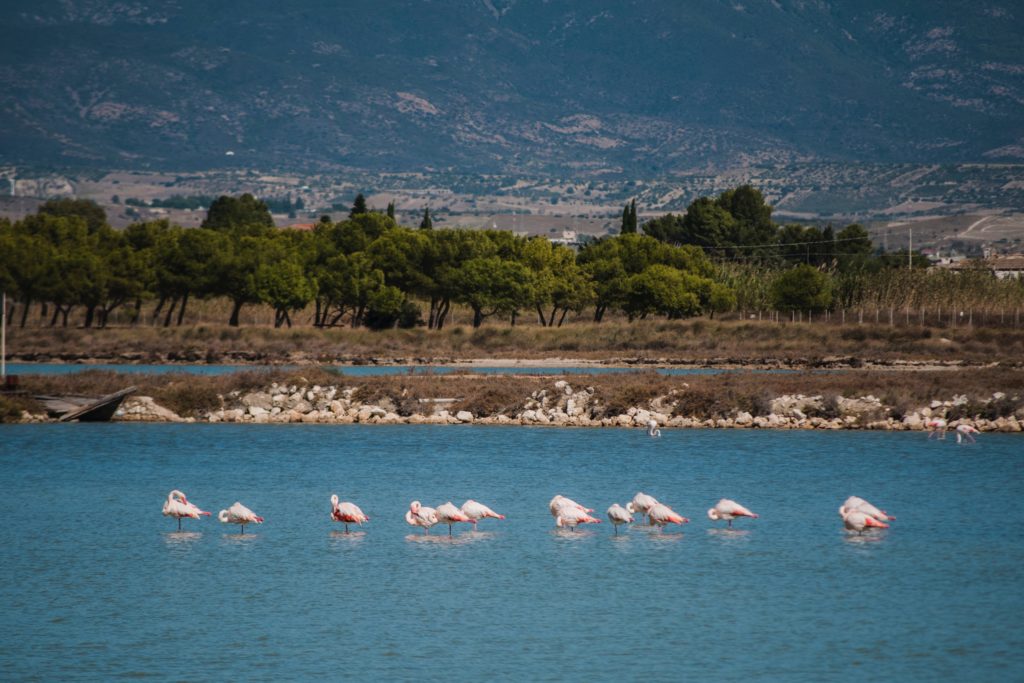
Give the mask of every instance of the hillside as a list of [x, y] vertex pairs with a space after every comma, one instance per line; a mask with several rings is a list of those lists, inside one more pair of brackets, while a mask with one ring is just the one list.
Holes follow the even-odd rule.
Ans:
[[831, 160], [938, 163], [1020, 160], [1024, 155], [1024, 59], [1018, 37], [1024, 33], [1024, 13], [992, 5], [979, 8], [952, 1], [902, 3], [898, 10], [879, 0], [851, 3], [755, 0], [691, 4], [572, 0], [557, 2], [482, 0], [304, 3], [301, 10], [282, 12], [279, 2], [230, 0], [207, 4], [129, 0], [11, 0], [0, 7], [0, 163], [129, 168], [260, 168], [404, 170], [459, 169], [466, 172], [626, 173], [648, 176], [725, 164]]

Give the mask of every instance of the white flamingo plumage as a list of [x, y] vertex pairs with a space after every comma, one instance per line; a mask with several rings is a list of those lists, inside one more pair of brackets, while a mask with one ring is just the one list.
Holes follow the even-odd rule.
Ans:
[[452, 536], [452, 524], [461, 522], [470, 523], [474, 521], [459, 508], [455, 506], [452, 502], [449, 501], [438, 506], [435, 511], [438, 523], [447, 524], [449, 528], [449, 536]]
[[564, 508], [571, 508], [586, 513], [594, 512], [593, 508], [588, 508], [568, 498], [561, 495], [555, 495], [549, 503], [549, 510], [551, 514], [556, 520], [556, 525], [558, 520], [559, 512]]
[[714, 521], [725, 520], [728, 522], [730, 528], [734, 519], [738, 517], [743, 517], [758, 518], [759, 516], [740, 504], [732, 500], [724, 498], [718, 501], [715, 506], [708, 510], [708, 517]]
[[460, 511], [468, 517], [476, 530], [477, 523], [480, 519], [489, 518], [504, 520], [506, 515], [497, 513], [487, 506], [471, 499], [464, 502]]
[[658, 503], [648, 510], [648, 515], [652, 524], [662, 528], [670, 523], [681, 525], [690, 522], [688, 519], [677, 513], [668, 506], [662, 503]]
[[853, 509], [848, 511], [842, 516], [845, 528], [852, 531], [857, 531], [860, 535], [866, 528], [887, 528], [890, 526], [876, 519], [867, 513], [859, 509]]
[[244, 533], [244, 525], [251, 523], [262, 524], [264, 520], [263, 517], [257, 515], [250, 509], [241, 503], [236, 501], [231, 507], [220, 511], [217, 518], [223, 523], [239, 524], [240, 528], [240, 533]]
[[558, 528], [567, 527], [574, 531], [576, 526], [580, 524], [597, 523], [601, 523], [601, 520], [591, 516], [588, 512], [581, 508], [568, 505], [563, 505], [558, 511], [555, 517], [555, 523]]
[[627, 502], [626, 508], [630, 513], [639, 514], [642, 516], [647, 516], [650, 509], [659, 503], [654, 497], [639, 491], [628, 504]]
[[971, 443], [977, 443], [973, 435], [979, 433], [978, 429], [971, 425], [963, 423], [957, 426], [955, 430], [956, 434], [956, 441], [959, 445], [965, 439]]
[[331, 516], [333, 521], [341, 522], [345, 524], [345, 533], [349, 532], [348, 525], [352, 523], [360, 525], [370, 520], [358, 506], [350, 502], [339, 502], [339, 498], [336, 494], [332, 494], [331, 498], [332, 508]]
[[652, 437], [661, 437], [661, 432], [657, 420], [651, 419], [648, 423], [648, 435]]
[[165, 516], [174, 517], [178, 519], [178, 530], [181, 531], [181, 520], [186, 517], [195, 519], [199, 519], [200, 516], [210, 516], [210, 512], [202, 510], [192, 503], [188, 501], [186, 496], [181, 490], [171, 490], [163, 506], [162, 514]]
[[849, 496], [839, 509], [839, 513], [841, 517], [845, 516], [847, 512], [858, 510], [865, 513], [879, 521], [884, 522], [897, 519], [895, 517], [880, 509], [864, 499], [856, 496]]
[[633, 523], [634, 519], [626, 507], [625, 508], [616, 503], [609, 507], [606, 513], [610, 522], [612, 523], [616, 534], [619, 525]]
[[413, 526], [419, 526], [423, 528], [425, 534], [429, 534], [429, 528], [438, 523], [438, 518], [434, 508], [426, 507], [422, 506], [420, 501], [412, 501], [405, 515], [406, 522]]

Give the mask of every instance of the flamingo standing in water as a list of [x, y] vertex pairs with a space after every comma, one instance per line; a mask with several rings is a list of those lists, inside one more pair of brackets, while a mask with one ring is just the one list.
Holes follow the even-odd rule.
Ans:
[[865, 529], [873, 527], [878, 528], [888, 528], [889, 525], [879, 521], [867, 513], [859, 509], [853, 509], [848, 511], [842, 516], [845, 528], [852, 531], [856, 531], [861, 535]]
[[974, 426], [967, 424], [959, 424], [956, 428], [956, 441], [959, 445], [965, 439], [972, 443], [977, 443], [973, 435], [980, 433]]
[[551, 514], [556, 520], [556, 525], [559, 516], [559, 512], [564, 508], [571, 508], [586, 513], [594, 512], [594, 510], [581, 505], [573, 500], [560, 495], [555, 495], [549, 503], [549, 509]]
[[609, 507], [606, 513], [615, 530], [615, 535], [617, 535], [617, 530], [619, 525], [632, 523], [634, 520], [628, 509], [623, 507], [616, 503]]
[[866, 500], [856, 496], [849, 496], [839, 509], [840, 516], [843, 517], [850, 511], [857, 510], [865, 513], [872, 517], [877, 521], [884, 522], [895, 520], [895, 516], [891, 516], [886, 512], [876, 507]]
[[473, 520], [460, 509], [449, 501], [437, 507], [435, 512], [437, 517], [438, 523], [443, 523], [449, 525], [449, 536], [452, 536], [452, 524], [460, 522], [473, 523]]
[[736, 502], [728, 499], [723, 498], [712, 508], [708, 510], [708, 517], [715, 521], [726, 520], [731, 529], [733, 519], [740, 517], [758, 518], [758, 515]]
[[406, 522], [413, 526], [419, 526], [424, 528], [424, 534], [429, 534], [429, 528], [438, 523], [438, 517], [434, 508], [426, 507], [421, 506], [420, 501], [412, 501], [405, 515]]
[[652, 524], [658, 526], [663, 530], [667, 524], [672, 523], [681, 525], [689, 522], [689, 519], [685, 518], [674, 511], [668, 506], [660, 503], [658, 503], [648, 510], [648, 515]]
[[926, 422], [926, 425], [929, 429], [928, 440], [931, 440], [932, 438], [937, 436], [940, 440], [944, 440], [946, 435], [947, 422], [945, 419], [936, 417]]
[[477, 523], [480, 519], [489, 518], [504, 520], [505, 516], [495, 512], [487, 506], [471, 499], [464, 502], [461, 508], [461, 512], [469, 518], [474, 527], [474, 532], [477, 528]]
[[197, 519], [201, 516], [210, 516], [211, 512], [203, 511], [194, 504], [189, 502], [185, 494], [179, 490], [172, 490], [168, 495], [162, 510], [163, 515], [177, 518], [178, 522], [178, 530], [181, 531], [181, 522], [182, 518], [186, 517]]
[[358, 506], [350, 502], [341, 502], [339, 505], [339, 499], [336, 494], [332, 494], [331, 498], [332, 508], [331, 516], [333, 521], [341, 522], [345, 524], [345, 533], [349, 533], [348, 524], [353, 523], [361, 525], [369, 519]]
[[555, 517], [556, 527], [561, 528], [567, 525], [573, 532], [578, 524], [597, 523], [601, 523], [601, 520], [590, 515], [584, 509], [567, 505], [563, 505], [558, 511]]
[[[647, 516], [649, 509], [658, 504], [658, 501], [653, 497], [642, 492], [638, 492], [631, 502], [627, 503], [626, 508], [630, 513], [637, 513], [643, 516]], [[651, 523], [648, 518], [648, 523]]]
[[261, 516], [256, 515], [253, 511], [242, 504], [236, 501], [230, 508], [219, 511], [218, 519], [223, 523], [239, 524], [240, 528], [240, 533], [244, 534], [244, 525], [251, 523], [262, 524], [264, 520]]
[[661, 432], [657, 420], [651, 419], [648, 423], [648, 435], [652, 437], [661, 437]]

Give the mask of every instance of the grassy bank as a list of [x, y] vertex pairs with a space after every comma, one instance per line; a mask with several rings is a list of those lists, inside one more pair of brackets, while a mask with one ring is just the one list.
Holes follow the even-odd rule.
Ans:
[[438, 332], [422, 328], [374, 332], [364, 329], [273, 328], [202, 325], [187, 327], [114, 327], [106, 329], [59, 328], [9, 328], [8, 352], [11, 359], [35, 361], [90, 359], [111, 362], [263, 362], [292, 363], [448, 361], [458, 359], [507, 358], [536, 359], [559, 357], [607, 361], [625, 359], [779, 365], [809, 363], [831, 356], [844, 356], [866, 361], [891, 361], [898, 360], [1017, 364], [1024, 355], [1024, 329], [976, 327], [938, 328], [910, 325], [801, 323], [758, 321], [701, 320], [576, 323], [559, 328], [488, 325], [478, 329], [458, 325]]

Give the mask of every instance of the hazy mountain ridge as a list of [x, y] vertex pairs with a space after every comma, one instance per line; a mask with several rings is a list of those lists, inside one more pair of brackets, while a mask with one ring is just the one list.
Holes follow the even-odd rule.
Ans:
[[943, 162], [1024, 159], [1024, 54], [1018, 44], [1024, 18], [997, 4], [965, 9], [957, 2], [905, 3], [899, 12], [879, 0], [849, 3], [763, 1], [680, 4], [575, 0], [561, 2], [470, 0], [356, 3], [342, 9], [327, 1], [282, 11], [278, 3], [229, 1], [207, 6], [185, 1], [160, 3], [89, 0], [38, 3], [15, 0], [0, 9], [4, 57], [0, 72], [0, 159], [22, 163], [194, 168], [227, 165], [321, 168], [339, 165], [396, 170], [456, 167], [472, 171], [620, 171], [649, 174], [741, 161], [772, 163], [817, 159]]

